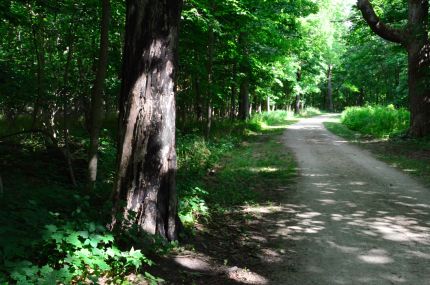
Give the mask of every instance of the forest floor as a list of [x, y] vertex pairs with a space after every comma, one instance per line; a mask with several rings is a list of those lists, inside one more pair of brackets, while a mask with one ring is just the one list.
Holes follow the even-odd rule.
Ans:
[[[253, 188], [263, 195], [265, 202], [257, 202], [213, 218], [212, 222], [202, 227], [189, 243], [194, 244], [194, 250], [185, 250], [158, 261], [157, 274], [166, 280], [168, 284], [416, 284], [426, 284], [430, 278], [430, 190], [404, 173], [377, 159], [367, 150], [357, 147], [325, 130], [323, 123], [335, 121], [331, 114], [317, 117], [303, 120], [289, 127], [284, 135], [269, 135], [248, 143], [244, 148], [252, 151], [252, 156], [247, 158], [250, 163], [268, 155], [277, 162], [277, 166], [265, 166], [264, 171], [270, 179], [266, 181], [263, 177], [259, 183], [254, 183]], [[269, 173], [279, 173], [283, 163], [289, 163], [283, 185], [278, 182], [268, 183], [277, 177]], [[296, 176], [290, 167], [295, 165], [292, 156], [297, 160]], [[236, 156], [225, 161], [226, 166], [235, 162]], [[222, 173], [223, 165], [220, 166], [212, 180]], [[237, 153], [240, 158], [244, 153]]]

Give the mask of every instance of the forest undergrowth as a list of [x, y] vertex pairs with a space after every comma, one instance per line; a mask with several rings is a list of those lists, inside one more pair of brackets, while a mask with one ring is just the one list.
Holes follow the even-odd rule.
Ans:
[[[100, 181], [95, 191], [90, 193], [85, 190], [85, 186], [82, 182], [76, 188], [71, 185], [67, 167], [60, 151], [52, 147], [38, 133], [26, 133], [5, 139], [0, 142], [1, 152], [5, 154], [0, 166], [4, 189], [0, 203], [0, 284], [53, 284], [57, 282], [68, 284], [84, 284], [92, 282], [100, 282], [120, 284], [147, 282], [156, 284], [162, 280], [150, 274], [153, 263], [147, 256], [156, 257], [181, 248], [177, 242], [168, 243], [163, 239], [151, 236], [144, 236], [133, 230], [121, 235], [109, 232], [106, 227], [110, 219], [111, 202], [110, 198], [114, 176], [116, 149], [114, 141], [116, 134], [113, 120], [107, 120], [101, 141], [100, 166]], [[256, 115], [246, 122], [219, 121], [214, 124], [211, 139], [204, 139], [200, 124], [189, 124], [178, 132], [177, 144], [178, 162], [177, 185], [179, 196], [179, 215], [183, 225], [181, 239], [190, 241], [198, 232], [198, 224], [210, 228], [214, 221], [220, 221], [218, 217], [238, 207], [263, 201], [266, 197], [258, 188], [266, 189], [285, 182], [290, 179], [293, 172], [294, 164], [291, 157], [282, 158], [284, 154], [280, 153], [279, 144], [271, 140], [281, 133], [287, 124], [296, 118], [291, 112], [276, 111]], [[75, 174], [78, 181], [85, 182], [85, 152], [88, 143], [84, 135], [72, 130], [71, 149]], [[23, 117], [16, 125], [1, 129], [12, 133], [26, 127], [26, 121]], [[320, 113], [315, 109], [309, 109], [302, 116], [310, 116]], [[264, 145], [263, 153], [256, 153], [255, 147]], [[258, 143], [264, 136], [267, 143]], [[136, 246], [128, 247], [131, 243]]]

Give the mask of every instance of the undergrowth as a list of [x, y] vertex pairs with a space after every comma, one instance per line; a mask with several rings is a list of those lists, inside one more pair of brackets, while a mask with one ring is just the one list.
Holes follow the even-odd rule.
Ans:
[[311, 107], [306, 107], [300, 114], [296, 114], [292, 111], [279, 110], [270, 112], [264, 112], [260, 114], [256, 114], [250, 119], [248, 123], [251, 130], [257, 131], [261, 131], [268, 127], [272, 126], [283, 126], [289, 121], [293, 120], [297, 118], [311, 117], [322, 114], [319, 109]]
[[395, 136], [406, 132], [409, 126], [410, 114], [406, 109], [397, 109], [392, 105], [387, 106], [377, 106], [355, 107], [349, 107], [342, 113], [341, 122], [350, 129], [359, 132], [363, 134], [372, 136], [376, 138], [386, 138]]
[[[154, 237], [116, 236], [108, 231], [106, 226], [109, 222], [111, 205], [108, 201], [113, 181], [115, 165], [115, 130], [109, 125], [102, 132], [100, 153], [99, 182], [95, 193], [85, 193], [83, 184], [77, 189], [71, 187], [64, 160], [58, 150], [47, 148], [43, 138], [33, 134], [24, 134], [9, 141], [0, 143], [0, 151], [5, 154], [0, 165], [5, 191], [0, 204], [0, 284], [68, 284], [79, 284], [96, 283], [101, 280], [117, 284], [128, 284], [127, 276], [134, 271], [140, 278], [154, 284], [161, 281], [146, 271], [153, 263], [146, 256], [165, 252], [176, 246]], [[276, 175], [282, 177], [284, 170], [271, 169], [278, 153], [269, 154], [263, 165], [248, 166], [253, 154], [241, 145], [243, 141], [265, 130], [267, 126], [284, 125], [295, 116], [290, 112], [277, 111], [256, 115], [246, 122], [223, 121], [214, 123], [211, 139], [207, 140], [202, 136], [203, 130], [195, 125], [178, 131], [177, 141], [178, 167], [177, 185], [179, 200], [179, 216], [186, 229], [192, 229], [198, 220], [209, 220], [212, 212], [224, 211], [236, 206], [254, 202], [258, 194], [250, 190], [251, 186], [246, 181], [255, 185], [259, 176], [254, 175], [257, 168], [261, 175]], [[79, 131], [71, 130], [73, 135], [71, 139], [75, 171], [79, 181], [85, 181], [86, 152], [88, 141]], [[236, 153], [240, 156], [226, 171], [219, 173], [224, 184], [210, 183], [211, 177], [218, 174], [221, 158]], [[129, 245], [135, 243], [140, 240], [135, 249]]]

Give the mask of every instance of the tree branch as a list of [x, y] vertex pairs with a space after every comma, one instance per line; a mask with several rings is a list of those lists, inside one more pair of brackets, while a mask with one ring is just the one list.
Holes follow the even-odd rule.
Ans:
[[357, 0], [357, 6], [361, 11], [364, 18], [374, 33], [387, 40], [393, 42], [402, 44], [406, 44], [406, 34], [404, 31], [392, 28], [384, 24], [379, 18], [376, 14], [371, 3], [367, 0]]

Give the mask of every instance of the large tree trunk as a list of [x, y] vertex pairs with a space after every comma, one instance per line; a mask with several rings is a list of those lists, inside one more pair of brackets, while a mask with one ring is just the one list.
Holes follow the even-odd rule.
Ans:
[[409, 42], [407, 46], [408, 56], [408, 82], [410, 102], [411, 120], [410, 135], [417, 137], [421, 137], [430, 134], [430, 92], [429, 79], [430, 73], [429, 62], [430, 50], [428, 38], [428, 14], [429, 12], [428, 1], [413, 1], [409, 0], [409, 11], [408, 30], [413, 37]]
[[[178, 30], [182, 0], [127, 0], [125, 48], [123, 58], [122, 84], [120, 97], [119, 142], [117, 176], [114, 192], [114, 212], [112, 224], [113, 229], [124, 229], [135, 223], [141, 230], [151, 234], [158, 234], [170, 240], [177, 239], [179, 221], [177, 214], [177, 203], [175, 179], [176, 171], [175, 130], [175, 85], [174, 80], [177, 58]], [[118, 214], [125, 220], [118, 219]]]
[[429, 62], [430, 56], [430, 51], [428, 33], [429, 0], [424, 0], [420, 1], [416, 0], [408, 0], [408, 23], [406, 29], [395, 29], [384, 24], [377, 16], [369, 0], [357, 0], [357, 6], [361, 11], [365, 20], [373, 31], [384, 39], [400, 44], [406, 48], [408, 53], [408, 82], [411, 117], [411, 123], [409, 133], [415, 137], [421, 137], [430, 134], [430, 88], [429, 84], [430, 68]]
[[332, 78], [332, 66], [333, 65], [329, 64], [327, 74], [327, 97], [326, 104], [327, 109], [329, 112], [333, 112], [334, 110], [333, 101], [333, 97]]
[[110, 0], [102, 0], [102, 15], [101, 26], [100, 47], [97, 71], [95, 80], [91, 96], [91, 104], [90, 133], [90, 143], [88, 153], [88, 189], [93, 190], [96, 182], [98, 165], [98, 154], [100, 131], [102, 125], [103, 111], [103, 92], [108, 63], [109, 30], [110, 12]]

